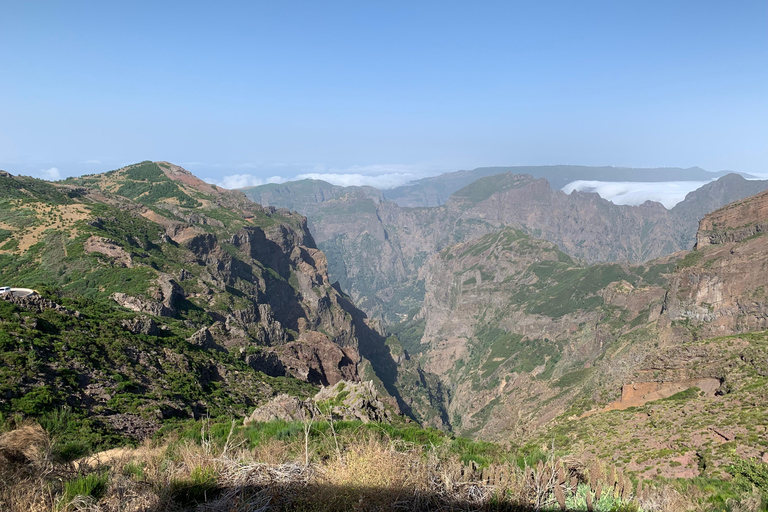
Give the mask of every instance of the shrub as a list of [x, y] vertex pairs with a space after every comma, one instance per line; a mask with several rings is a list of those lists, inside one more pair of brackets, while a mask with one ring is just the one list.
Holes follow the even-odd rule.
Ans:
[[98, 500], [107, 492], [109, 478], [108, 473], [92, 473], [69, 481], [64, 484], [64, 494], [62, 500], [63, 504], [70, 504], [77, 496], [89, 497]]
[[205, 502], [216, 494], [218, 489], [215, 470], [209, 467], [204, 468], [199, 466], [193, 469], [188, 479], [178, 480], [172, 481], [170, 490], [173, 497], [180, 505], [187, 507], [196, 504]]
[[756, 459], [752, 460], [742, 459], [728, 467], [728, 472], [734, 477], [733, 483], [736, 490], [745, 493], [750, 493], [754, 487], [759, 490], [764, 505], [768, 505], [768, 464], [762, 462]]

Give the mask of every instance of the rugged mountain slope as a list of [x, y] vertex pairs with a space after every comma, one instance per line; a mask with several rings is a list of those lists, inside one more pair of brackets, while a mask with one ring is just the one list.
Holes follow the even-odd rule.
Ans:
[[259, 204], [267, 206], [271, 205], [300, 212], [304, 215], [312, 215], [321, 207], [322, 203], [340, 198], [350, 194], [361, 198], [384, 199], [383, 192], [372, 187], [338, 186], [319, 180], [306, 179], [282, 184], [268, 184], [240, 189], [249, 199]]
[[[523, 438], [563, 411], [578, 394], [600, 393], [600, 389], [584, 386], [598, 361], [604, 358], [632, 357], [633, 346], [621, 337], [656, 320], [660, 314], [664, 297], [663, 274], [672, 271], [673, 263], [663, 261], [647, 266], [600, 264], [589, 266], [574, 260], [550, 243], [508, 228], [447, 249], [430, 259], [423, 269], [426, 281], [426, 294], [422, 310], [412, 319], [412, 326], [424, 326], [420, 340], [408, 346], [427, 370], [439, 375], [450, 396], [447, 406], [452, 426], [459, 432], [487, 438]], [[619, 364], [605, 380], [619, 383], [625, 369]]]
[[361, 373], [377, 376], [369, 357], [386, 368], [389, 352], [382, 337], [366, 323], [365, 316], [329, 281], [325, 256], [316, 248], [302, 215], [253, 204], [240, 193], [221, 190], [166, 162], [143, 162], [119, 170], [53, 184], [29, 178], [0, 175], [0, 280], [10, 286], [36, 288], [48, 298], [21, 299], [5, 296], [2, 312], [3, 331], [0, 352], [0, 412], [43, 412], [64, 404], [85, 404], [89, 413], [101, 418], [129, 416], [131, 425], [152, 422], [159, 417], [240, 411], [281, 390], [308, 391], [306, 384], [332, 384], [342, 379], [358, 380]]
[[659, 335], [652, 347], [624, 378], [621, 399], [602, 408], [593, 405], [588, 417], [577, 416], [583, 409], [575, 408], [556, 421], [553, 428], [539, 439], [557, 439], [572, 446], [580, 444], [588, 452], [616, 457], [629, 469], [645, 477], [657, 475], [683, 477], [700, 476], [721, 478], [734, 457], [759, 458], [768, 464], [768, 399], [764, 389], [768, 383], [768, 323], [768, 249], [764, 230], [768, 222], [768, 193], [764, 192], [720, 209], [704, 217], [700, 224], [696, 249], [677, 262], [675, 270], [669, 277], [662, 313], [655, 325]]
[[671, 281], [665, 306], [671, 321], [685, 324], [700, 338], [764, 329], [768, 328], [768, 239], [765, 234], [768, 229], [768, 191], [746, 199], [736, 202], [705, 216], [701, 221], [698, 233], [696, 250], [679, 263], [679, 268]]
[[477, 180], [456, 193], [444, 206], [432, 208], [402, 208], [390, 201], [383, 201], [363, 190], [351, 187], [306, 206], [311, 230], [320, 247], [328, 256], [330, 273], [368, 314], [382, 314], [389, 323], [397, 322], [420, 303], [423, 293], [422, 278], [417, 277], [420, 268], [429, 256], [449, 246], [509, 226], [555, 243], [568, 254], [591, 262], [606, 261], [645, 261], [693, 246], [698, 219], [706, 212], [768, 187], [768, 181], [747, 181], [736, 175], [728, 175], [692, 193], [672, 210], [651, 202], [638, 206], [617, 206], [593, 194], [576, 192], [569, 195], [551, 189], [545, 180], [522, 175], [500, 174]]
[[[411, 340], [408, 347], [427, 369], [440, 376], [449, 397], [447, 407], [451, 424], [459, 432], [490, 438], [528, 440], [565, 445], [620, 460], [630, 470], [648, 477], [657, 470], [667, 476], [718, 475], [735, 453], [742, 457], [762, 456], [768, 447], [764, 436], [768, 403], [760, 390], [766, 385], [768, 352], [765, 333], [752, 332], [768, 328], [768, 259], [764, 231], [768, 218], [768, 193], [763, 193], [714, 212], [702, 219], [697, 250], [639, 266], [610, 264], [582, 265], [548, 243], [508, 229], [445, 249], [425, 264], [426, 296], [421, 311], [410, 320], [419, 341]], [[637, 437], [645, 441], [643, 446], [632, 445]], [[552, 428], [542, 435], [545, 424]]]
[[615, 463], [643, 479], [660, 476], [670, 478], [688, 478], [698, 476], [717, 479], [728, 479], [728, 467], [740, 458], [768, 463], [768, 396], [765, 392], [768, 380], [768, 332], [756, 332], [677, 344], [661, 349], [653, 347], [626, 378], [621, 398], [614, 402], [594, 407], [584, 415], [584, 404], [577, 404], [554, 422], [551, 427], [537, 435], [534, 442], [552, 444], [610, 459]]

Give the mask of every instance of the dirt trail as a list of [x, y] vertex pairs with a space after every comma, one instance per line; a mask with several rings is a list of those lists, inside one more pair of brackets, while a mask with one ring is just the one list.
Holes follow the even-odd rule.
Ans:
[[136, 458], [147, 459], [158, 455], [166, 448], [162, 447], [156, 447], [152, 448], [143, 446], [137, 448], [123, 447], [111, 449], [93, 454], [74, 461], [75, 469], [86, 468], [95, 468], [99, 466], [111, 464], [121, 460], [127, 462]]

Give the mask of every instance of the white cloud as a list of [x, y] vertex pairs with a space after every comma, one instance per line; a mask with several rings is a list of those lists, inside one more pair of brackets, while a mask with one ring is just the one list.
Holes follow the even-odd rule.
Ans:
[[323, 180], [334, 185], [345, 186], [370, 186], [382, 189], [389, 189], [394, 188], [415, 179], [413, 174], [409, 173], [401, 173], [383, 174], [375, 176], [353, 173], [346, 174], [340, 173], [307, 173], [296, 176], [296, 180], [307, 179]]
[[225, 176], [221, 180], [206, 178], [205, 181], [226, 189], [234, 189], [262, 185], [266, 183], [282, 183], [289, 180], [279, 176], [275, 176], [264, 179], [258, 177], [250, 174], [237, 174]]
[[639, 205], [648, 200], [659, 202], [667, 208], [671, 208], [683, 200], [688, 193], [710, 182], [708, 181], [681, 181], [659, 182], [614, 182], [579, 180], [567, 184], [562, 190], [568, 194], [575, 190], [598, 193], [601, 197], [619, 205]]
[[287, 181], [307, 179], [323, 180], [332, 184], [342, 186], [371, 186], [381, 189], [391, 189], [417, 179], [439, 174], [443, 170], [428, 166], [414, 166], [394, 164], [383, 164], [379, 165], [355, 166], [341, 169], [335, 168], [327, 168], [322, 165], [306, 166], [310, 172], [300, 172], [293, 177], [275, 176], [264, 178], [249, 173], [228, 175], [221, 178], [208, 178], [206, 181], [228, 189], [262, 185], [266, 183], [283, 183]]
[[61, 173], [59, 169], [55, 167], [52, 167], [48, 169], [42, 169], [36, 173], [36, 177], [46, 180], [52, 181], [61, 179]]

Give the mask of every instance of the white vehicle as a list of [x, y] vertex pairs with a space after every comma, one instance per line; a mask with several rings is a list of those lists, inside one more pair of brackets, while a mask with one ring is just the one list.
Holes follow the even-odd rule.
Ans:
[[7, 287], [0, 287], [0, 294], [9, 293], [11, 290], [11, 288], [6, 286]]

